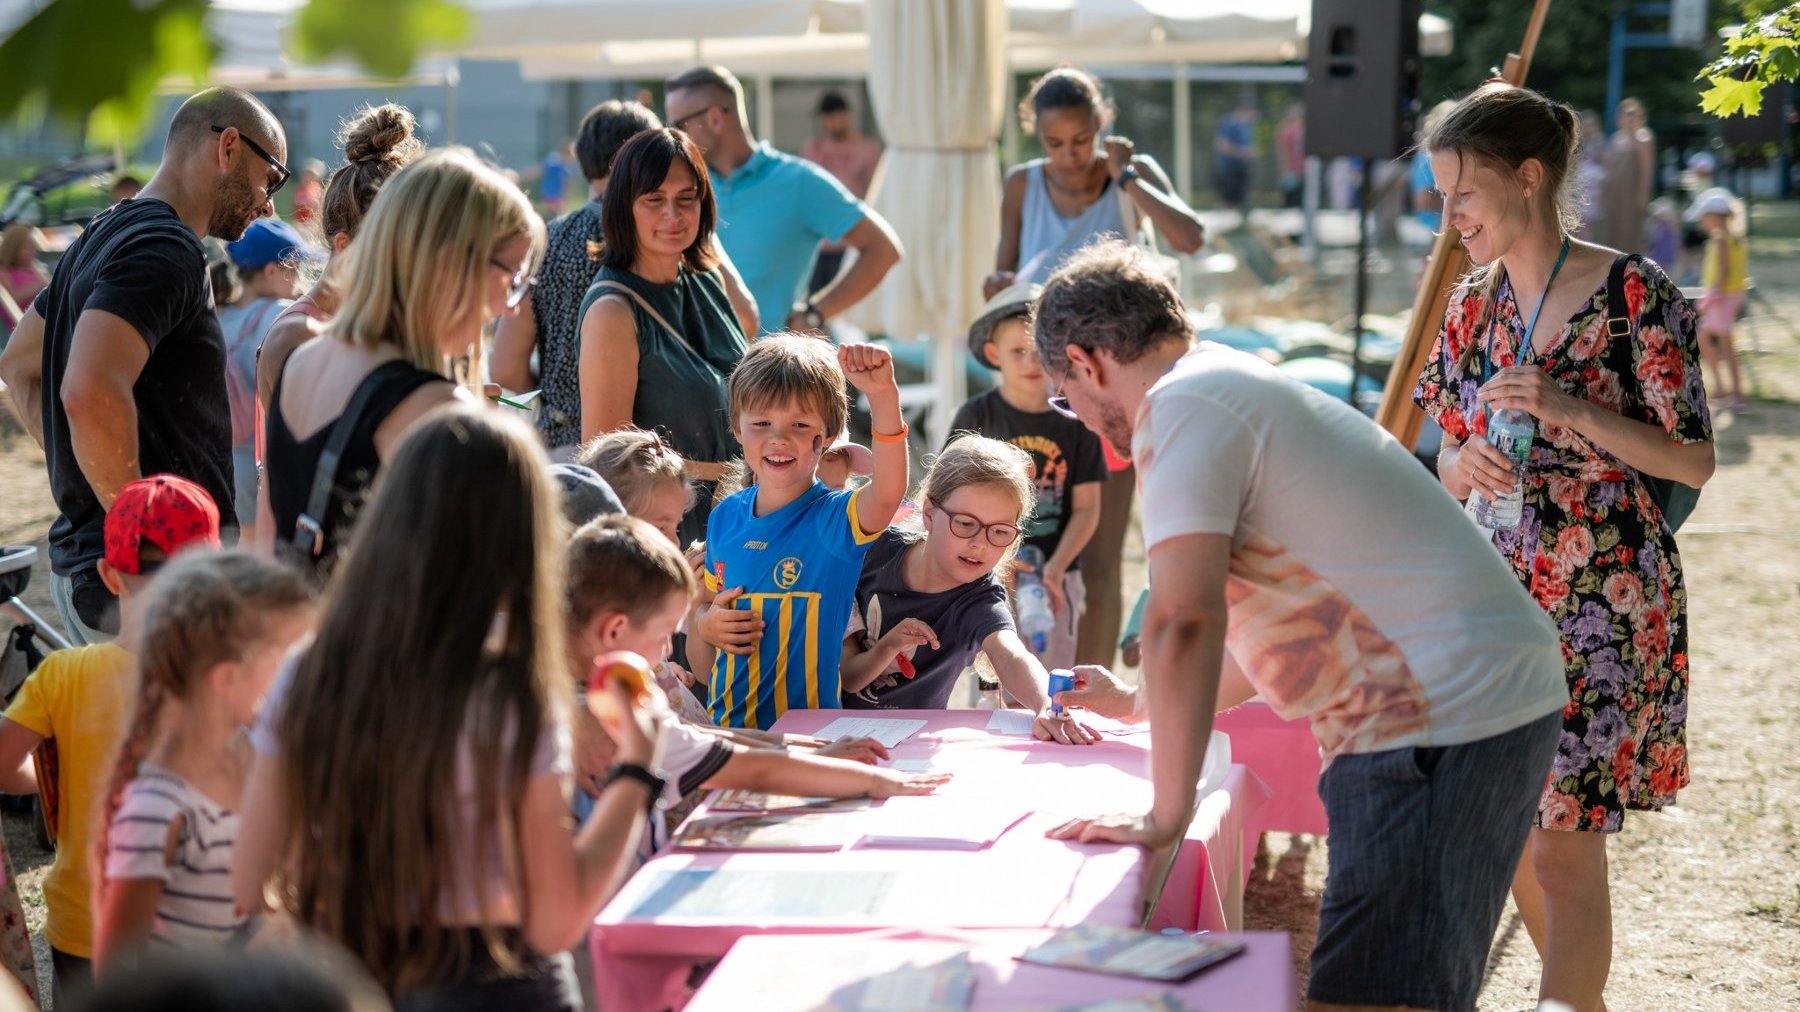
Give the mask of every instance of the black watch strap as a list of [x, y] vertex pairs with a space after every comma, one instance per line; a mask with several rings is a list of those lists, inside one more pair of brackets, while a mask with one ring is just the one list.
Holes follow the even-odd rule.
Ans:
[[601, 785], [602, 792], [620, 779], [625, 779], [637, 781], [648, 789], [649, 795], [646, 806], [647, 810], [653, 810], [661, 803], [666, 783], [666, 779], [642, 765], [633, 763], [620, 763], [613, 765], [604, 778]]

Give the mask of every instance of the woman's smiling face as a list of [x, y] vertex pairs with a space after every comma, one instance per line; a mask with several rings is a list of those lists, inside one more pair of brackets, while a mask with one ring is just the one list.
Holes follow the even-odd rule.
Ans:
[[1474, 156], [1455, 151], [1432, 151], [1430, 158], [1435, 184], [1445, 199], [1444, 225], [1458, 233], [1472, 260], [1478, 264], [1490, 263], [1504, 255], [1529, 226], [1528, 205], [1521, 188], [1513, 173], [1500, 171]]

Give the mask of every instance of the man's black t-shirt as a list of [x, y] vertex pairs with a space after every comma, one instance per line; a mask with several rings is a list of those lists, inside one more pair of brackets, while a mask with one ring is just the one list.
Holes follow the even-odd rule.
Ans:
[[136, 329], [151, 351], [133, 392], [138, 419], [138, 461], [140, 474], [172, 473], [194, 481], [211, 494], [222, 516], [234, 515], [230, 414], [225, 374], [226, 348], [213, 308], [203, 248], [194, 234], [162, 200], [136, 198], [119, 203], [94, 219], [59, 262], [51, 282], [33, 304], [44, 320], [42, 417], [50, 486], [60, 514], [50, 530], [49, 551], [54, 572], [66, 576], [91, 568], [103, 552], [104, 512], [77, 461], [60, 392], [67, 369], [76, 322], [83, 311], [100, 310], [118, 316]]
[[937, 595], [908, 589], [901, 574], [902, 562], [913, 540], [891, 528], [883, 533], [866, 554], [851, 619], [852, 634], [861, 636], [865, 650], [907, 618], [917, 618], [932, 629], [939, 641], [940, 650], [924, 644], [895, 659], [875, 680], [859, 692], [843, 692], [842, 707], [849, 709], [945, 709], [957, 679], [993, 632], [1015, 628], [1004, 588], [994, 573]]
[[[970, 431], [1017, 446], [1030, 453], [1038, 504], [1023, 526], [1026, 544], [1039, 548], [1047, 561], [1055, 554], [1073, 507], [1073, 491], [1076, 485], [1107, 480], [1108, 472], [1100, 439], [1081, 422], [1050, 410], [1035, 413], [1022, 411], [1010, 405], [996, 388], [973, 397], [958, 409], [951, 425], [951, 442], [959, 432]], [[1070, 569], [1079, 568], [1078, 558]]]

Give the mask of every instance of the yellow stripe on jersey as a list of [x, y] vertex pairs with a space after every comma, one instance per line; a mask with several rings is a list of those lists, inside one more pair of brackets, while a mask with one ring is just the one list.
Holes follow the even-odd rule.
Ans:
[[714, 679], [710, 687], [711, 696], [720, 706], [714, 721], [721, 726], [728, 726], [732, 695], [731, 687], [735, 679], [735, 667], [736, 655], [719, 650], [716, 656], [714, 671]]
[[[807, 705], [809, 709], [820, 709], [820, 694], [818, 674], [818, 635], [807, 637], [805, 653], [805, 672], [807, 691]], [[816, 626], [822, 605], [822, 596], [817, 592], [810, 592], [803, 595], [807, 602], [808, 622]]]
[[788, 707], [788, 669], [790, 661], [789, 645], [793, 619], [793, 599], [791, 595], [781, 595], [778, 623], [779, 646], [777, 661], [775, 708], [775, 715], [778, 720], [785, 712]]
[[[744, 694], [745, 726], [760, 727], [758, 711], [760, 707], [762, 670], [761, 659], [761, 643], [756, 643], [748, 656], [746, 685]], [[752, 610], [761, 613], [761, 603], [755, 594], [750, 597]]]
[[851, 495], [846, 501], [850, 528], [856, 546], [866, 545], [874, 541], [882, 534], [886, 527], [885, 521], [871, 533], [866, 533], [859, 518], [858, 501], [868, 486], [864, 485]]

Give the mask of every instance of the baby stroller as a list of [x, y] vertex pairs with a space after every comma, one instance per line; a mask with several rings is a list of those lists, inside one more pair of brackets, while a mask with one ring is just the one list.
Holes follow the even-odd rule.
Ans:
[[[20, 598], [29, 583], [37, 552], [34, 546], [0, 546], [0, 613], [12, 620], [13, 627], [0, 642], [0, 702], [9, 705], [27, 677], [46, 658], [45, 644], [50, 649], [66, 649], [72, 645], [56, 626], [25, 604]], [[34, 824], [40, 844], [47, 848], [54, 848], [57, 804], [56, 779], [57, 754], [54, 740], [47, 740], [33, 753], [39, 787], [39, 798], [15, 799], [21, 808], [32, 811]]]

